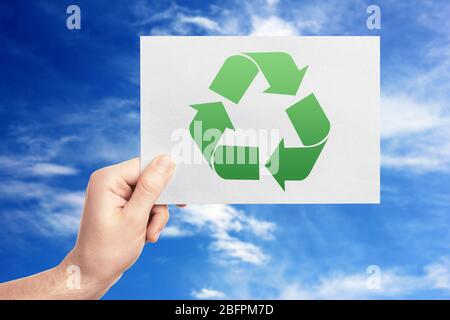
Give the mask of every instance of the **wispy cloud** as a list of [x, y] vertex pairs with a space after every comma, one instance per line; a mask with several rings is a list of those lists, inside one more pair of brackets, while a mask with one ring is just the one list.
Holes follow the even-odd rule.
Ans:
[[383, 144], [382, 161], [383, 166], [397, 169], [413, 171], [418, 173], [425, 172], [446, 172], [450, 171], [450, 115], [446, 109], [447, 101], [421, 100], [401, 93], [396, 95], [387, 95], [382, 98], [382, 140]]
[[64, 165], [53, 163], [45, 162], [41, 162], [41, 158], [24, 155], [22, 157], [18, 156], [4, 156], [0, 157], [0, 165], [4, 171], [6, 171], [12, 176], [28, 176], [26, 177], [35, 176], [45, 177], [58, 176], [69, 176], [74, 175], [78, 173], [77, 169], [71, 166]]
[[7, 230], [15, 234], [23, 234], [31, 231], [38, 234], [51, 237], [56, 236], [73, 236], [77, 231], [84, 201], [84, 191], [71, 191], [54, 188], [43, 183], [21, 182], [10, 182], [9, 184], [0, 184], [0, 197], [2, 201], [9, 202], [15, 202], [20, 201], [22, 208], [14, 208], [2, 209], [0, 213], [3, 223]]
[[[56, 175], [75, 175], [78, 171], [75, 166], [103, 163], [108, 164], [129, 158], [137, 155], [139, 141], [135, 138], [139, 131], [139, 105], [137, 101], [112, 97], [105, 97], [79, 107], [83, 111], [60, 114], [58, 121], [43, 119], [38, 121], [33, 118], [28, 118], [19, 125], [11, 125], [10, 130], [10, 142], [15, 145], [12, 150], [0, 157], [0, 164], [6, 168], [10, 168], [23, 175], [45, 176]], [[58, 132], [57, 136], [53, 132]]]
[[68, 166], [61, 165], [52, 163], [37, 163], [33, 165], [32, 165], [30, 169], [30, 173], [36, 175], [40, 176], [57, 175], [73, 175], [77, 173], [78, 172], [75, 168]]
[[256, 265], [261, 265], [267, 262], [270, 257], [263, 250], [260, 246], [247, 240], [238, 239], [240, 234], [251, 236], [256, 240], [270, 240], [274, 238], [275, 224], [271, 222], [255, 218], [229, 205], [192, 205], [180, 210], [176, 210], [167, 229], [163, 232], [163, 236], [168, 237], [179, 237], [203, 234], [211, 236], [211, 243], [209, 247], [214, 256], [215, 262], [244, 262]]
[[426, 265], [424, 269], [426, 273], [425, 279], [430, 285], [429, 287], [437, 289], [441, 289], [445, 290], [450, 291], [450, 257], [444, 256], [437, 261], [433, 263]]
[[211, 249], [217, 253], [216, 259], [220, 261], [225, 261], [226, 263], [233, 262], [237, 262], [241, 261], [256, 265], [260, 265], [266, 263], [270, 257], [258, 246], [250, 242], [246, 242], [233, 237], [227, 235], [223, 235], [211, 243]]
[[405, 136], [430, 130], [443, 127], [450, 124], [450, 120], [445, 117], [443, 107], [434, 103], [424, 102], [420, 102], [410, 96], [403, 94], [398, 94], [396, 95], [386, 95], [382, 97], [382, 137], [386, 139]]
[[72, 166], [62, 165], [54, 163], [44, 162], [40, 162], [40, 158], [28, 157], [23, 155], [21, 156], [7, 156], [0, 157], [0, 166], [12, 176], [41, 176], [41, 177], [74, 175], [78, 173], [78, 170]]
[[[355, 6], [350, 3], [344, 4], [340, 1], [335, 1], [331, 4], [316, 4], [307, 3], [294, 5], [290, 3], [286, 4], [277, 0], [258, 0], [249, 2], [231, 1], [226, 8], [213, 5], [202, 11], [188, 8], [172, 2], [162, 11], [153, 11], [150, 6], [141, 3], [139, 12], [135, 12], [139, 19], [140, 34], [163, 35], [191, 35], [195, 34], [218, 35], [227, 35], [284, 36], [306, 34], [318, 34], [323, 30], [325, 25], [331, 30], [336, 30], [342, 24], [343, 14], [350, 11]], [[349, 23], [348, 18], [344, 21]], [[145, 28], [151, 25], [150, 29]], [[361, 14], [365, 14], [362, 9]]]
[[[382, 121], [383, 155], [382, 160], [385, 167], [397, 169], [415, 173], [444, 172], [450, 172], [450, 114], [449, 110], [450, 86], [450, 75], [448, 71], [450, 67], [450, 29], [445, 27], [448, 23], [448, 19], [442, 14], [449, 5], [444, 5], [440, 10], [436, 10], [436, 3], [427, 3], [421, 9], [401, 3], [399, 9], [405, 9], [408, 15], [418, 15], [418, 23], [414, 28], [420, 28], [421, 32], [427, 33], [427, 38], [420, 42], [420, 46], [416, 46], [413, 54], [407, 54], [408, 49], [402, 48], [402, 52], [397, 52], [391, 56], [401, 55], [396, 58], [407, 60], [394, 66], [385, 66], [385, 70], [390, 67], [398, 72], [388, 72], [388, 81], [384, 82], [383, 89], [385, 93], [382, 98]], [[414, 24], [409, 27], [413, 28]]]
[[252, 23], [250, 35], [253, 36], [290, 36], [297, 35], [298, 32], [294, 24], [291, 23], [276, 16], [263, 17], [257, 16], [252, 16], [251, 19]]
[[222, 30], [218, 23], [214, 21], [209, 18], [202, 16], [188, 16], [181, 14], [178, 19], [178, 23], [188, 25], [193, 25], [201, 28], [209, 32], [222, 32]]
[[203, 288], [198, 291], [197, 290], [193, 290], [191, 294], [192, 296], [193, 297], [197, 299], [221, 299], [225, 298], [225, 294], [223, 292], [207, 288]]
[[[367, 274], [365, 268], [359, 272], [347, 272], [335, 270], [329, 273], [320, 273], [320, 277], [311, 279], [303, 277], [300, 270], [296, 273], [287, 273], [287, 267], [292, 270], [292, 266], [281, 263], [271, 267], [269, 271], [241, 269], [237, 270], [223, 270], [220, 282], [214, 283], [226, 296], [241, 299], [251, 298], [256, 299], [372, 299], [392, 299], [411, 296], [419, 297], [427, 297], [422, 294], [430, 293], [435, 297], [444, 297], [450, 295], [450, 260], [446, 255], [432, 262], [423, 266], [422, 270], [415, 274], [403, 267], [396, 267], [383, 270], [378, 274], [379, 286], [373, 286], [371, 278], [372, 274]], [[251, 289], [255, 287], [259, 288], [256, 292]]]
[[437, 261], [424, 266], [422, 274], [411, 274], [406, 272], [400, 268], [389, 269], [380, 273], [380, 289], [370, 288], [367, 283], [369, 278], [368, 274], [337, 274], [323, 277], [315, 284], [306, 284], [294, 283], [281, 290], [281, 294], [280, 298], [289, 299], [346, 299], [391, 298], [406, 296], [412, 294], [420, 295], [420, 292], [432, 290], [443, 293], [450, 293], [449, 278], [450, 280], [450, 265], [448, 257], [442, 257]]

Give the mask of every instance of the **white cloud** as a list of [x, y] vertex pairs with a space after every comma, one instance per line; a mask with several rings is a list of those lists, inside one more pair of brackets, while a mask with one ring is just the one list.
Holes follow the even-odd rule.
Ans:
[[37, 199], [46, 195], [49, 187], [44, 184], [35, 182], [28, 182], [16, 181], [8, 181], [8, 183], [4, 183], [0, 184], [0, 198], [8, 200], [23, 199]]
[[418, 173], [437, 172], [442, 171], [448, 171], [449, 161], [445, 158], [439, 158], [435, 155], [431, 155], [436, 158], [430, 158], [429, 155], [421, 156], [412, 154], [411, 153], [404, 155], [388, 154], [382, 156], [382, 166], [402, 170], [407, 170], [412, 171]]
[[381, 100], [382, 110], [381, 115], [382, 123], [382, 136], [384, 139], [388, 138], [401, 136], [425, 131], [441, 127], [450, 124], [450, 122], [444, 115], [442, 108], [438, 104], [424, 102], [420, 102], [408, 95], [404, 94], [399, 94], [397, 95], [384, 95]]
[[[40, 229], [43, 234], [50, 237], [59, 236], [68, 236], [75, 235], [78, 231], [80, 219], [80, 215], [81, 211], [70, 211], [64, 212], [64, 211], [60, 213], [56, 212], [52, 212], [45, 215], [43, 213], [41, 216], [46, 224], [42, 224]], [[39, 223], [37, 220], [35, 223]]]
[[266, 4], [270, 7], [272, 7], [276, 6], [279, 2], [279, 0], [266, 0]]
[[439, 289], [450, 290], [450, 257], [441, 257], [439, 260], [424, 267], [426, 274], [426, 283], [430, 283], [431, 287]]
[[298, 32], [293, 24], [276, 16], [264, 17], [256, 16], [252, 16], [252, 25], [250, 35], [253, 36], [290, 36], [297, 35]]
[[436, 102], [421, 101], [413, 97], [402, 94], [383, 96], [382, 101], [382, 165], [386, 167], [414, 171], [419, 172], [450, 171], [450, 117], [447, 113], [442, 105]]
[[46, 236], [69, 236], [74, 235], [77, 231], [84, 201], [84, 191], [71, 191], [56, 189], [42, 183], [12, 182], [7, 184], [4, 183], [0, 185], [0, 198], [6, 201], [17, 201], [19, 198], [22, 204], [27, 203], [28, 210], [22, 209], [15, 209], [1, 210], [0, 215], [4, 224], [8, 226], [10, 231], [17, 233], [25, 233], [30, 230]]
[[269, 240], [274, 238], [275, 223], [259, 219], [248, 215], [244, 212], [228, 205], [191, 205], [181, 210], [177, 210], [172, 216], [170, 224], [163, 233], [163, 236], [170, 237], [179, 237], [202, 233], [207, 234], [212, 238], [211, 243], [209, 247], [217, 262], [244, 262], [256, 265], [261, 265], [267, 262], [270, 258], [257, 244], [239, 239], [237, 235], [244, 234], [251, 236], [257, 240]]
[[199, 299], [221, 299], [225, 298], [225, 294], [223, 292], [207, 288], [203, 288], [199, 291], [193, 290], [191, 294], [194, 298]]
[[[382, 133], [383, 143], [382, 164], [387, 167], [418, 173], [437, 172], [450, 172], [450, 121], [449, 102], [450, 77], [448, 72], [450, 65], [450, 37], [440, 37], [421, 44], [419, 53], [422, 60], [420, 64], [411, 65], [406, 64], [400, 68], [403, 77], [391, 81], [385, 90], [389, 92], [382, 97]], [[430, 18], [436, 13], [424, 13], [421, 19], [425, 17]], [[442, 20], [442, 15], [438, 12], [434, 22]], [[446, 35], [450, 35], [446, 29]]]
[[63, 175], [74, 175], [78, 173], [78, 171], [74, 168], [69, 166], [65, 166], [57, 164], [49, 163], [35, 163], [37, 164], [33, 164], [29, 169], [29, 172], [34, 175], [41, 176]]
[[[25, 176], [32, 176], [67, 175], [76, 174], [77, 169], [71, 164], [97, 164], [102, 161], [106, 164], [125, 160], [138, 155], [139, 146], [139, 139], [134, 139], [139, 132], [139, 117], [134, 116], [139, 110], [139, 105], [136, 100], [123, 99], [111, 97], [107, 97], [78, 108], [85, 111], [62, 114], [57, 122], [53, 121], [41, 121], [37, 123], [31, 118], [26, 122], [10, 128], [11, 137], [21, 151], [0, 157], [0, 164], [6, 164], [12, 169], [10, 174]], [[61, 131], [61, 135], [56, 137], [48, 132]], [[126, 119], [126, 121], [111, 121], [111, 119]]]
[[191, 233], [190, 231], [181, 229], [180, 226], [174, 225], [169, 225], [165, 227], [162, 233], [162, 236], [165, 237], [183, 237], [192, 235], [192, 231]]
[[[432, 293], [446, 296], [450, 295], [450, 257], [441, 257], [435, 261], [425, 265], [422, 272], [412, 273], [401, 267], [390, 268], [385, 270], [381, 267], [380, 282], [380, 288], [376, 289], [368, 286], [368, 278], [373, 275], [368, 275], [364, 269], [359, 272], [349, 273], [334, 271], [328, 274], [322, 274], [321, 278], [310, 280], [302, 277], [304, 270], [297, 274], [287, 273], [287, 269], [292, 270], [293, 265], [282, 262], [262, 270], [254, 270], [230, 268], [222, 270], [219, 282], [214, 282], [216, 288], [220, 288], [225, 295], [234, 299], [374, 299], [407, 298], [408, 296], [421, 297], [421, 293]], [[257, 284], [258, 291], [251, 290]]]
[[206, 230], [217, 237], [232, 232], [237, 232], [246, 231], [262, 238], [271, 238], [275, 229], [275, 225], [274, 223], [259, 219], [248, 215], [243, 211], [235, 208], [229, 205], [191, 205], [178, 212], [174, 218], [174, 222], [180, 227], [190, 227], [199, 230]]
[[201, 16], [189, 16], [181, 15], [178, 20], [179, 23], [184, 24], [191, 24], [204, 29], [209, 32], [221, 32], [222, 30], [219, 26], [217, 22], [214, 21], [209, 18]]
[[226, 235], [212, 242], [211, 246], [212, 250], [218, 253], [219, 261], [224, 259], [221, 257], [226, 257], [227, 262], [241, 261], [256, 265], [261, 265], [265, 263], [269, 260], [269, 256], [263, 252], [261, 248], [249, 242], [245, 242], [240, 240], [236, 238]]
[[[214, 5], [209, 6], [207, 11], [193, 10], [187, 7], [171, 3], [166, 9], [159, 12], [154, 12], [148, 7], [133, 11], [139, 20], [137, 24], [140, 28], [139, 35], [188, 35], [195, 34], [199, 31], [209, 35], [243, 35], [266, 36], [282, 36], [297, 35], [303, 33], [318, 34], [326, 25], [333, 32], [342, 25], [342, 17], [344, 13], [348, 13], [352, 5], [343, 5], [339, 0], [331, 4], [300, 4], [296, 5], [290, 4], [285, 5], [277, 0], [234, 2], [225, 8]], [[151, 26], [150, 31], [142, 29], [147, 26]], [[348, 15], [346, 15], [346, 22], [348, 22]], [[289, 10], [285, 7], [289, 5]], [[283, 11], [283, 15], [278, 14]]]
[[261, 238], [267, 240], [271, 240], [275, 237], [273, 232], [275, 228], [275, 224], [271, 222], [256, 219], [256, 218], [248, 216], [245, 220], [246, 220], [247, 227], [252, 233]]
[[46, 157], [40, 156], [33, 156], [25, 154], [20, 156], [4, 156], [0, 157], [0, 166], [11, 176], [27, 177], [31, 176], [36, 177], [47, 177], [56, 176], [75, 175], [79, 172], [77, 169], [71, 166], [58, 164], [49, 162], [41, 162]]
[[[411, 274], [404, 271], [400, 268], [393, 268], [385, 271], [381, 271], [381, 289], [368, 289], [367, 282], [368, 275], [363, 273], [359, 274], [340, 274], [330, 276], [320, 279], [319, 283], [306, 288], [310, 299], [358, 299], [388, 297], [398, 297], [429, 290], [436, 289], [445, 292], [450, 290], [450, 262], [448, 258], [444, 257], [435, 262], [424, 266], [424, 270], [423, 274]], [[297, 293], [302, 297], [306, 296], [304, 288], [297, 292], [291, 289], [291, 296], [286, 298], [294, 299], [298, 298]]]

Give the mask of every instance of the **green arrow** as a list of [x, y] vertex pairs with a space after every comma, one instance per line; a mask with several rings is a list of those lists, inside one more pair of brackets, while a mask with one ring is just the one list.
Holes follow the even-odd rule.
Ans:
[[238, 55], [234, 55], [226, 59], [226, 60], [219, 71], [209, 88], [215, 92], [237, 104], [241, 99], [257, 74], [258, 73], [258, 69], [254, 62], [246, 57]]
[[311, 147], [307, 147], [285, 148], [283, 138], [277, 148], [271, 156], [269, 160], [265, 165], [283, 190], [285, 191], [285, 181], [302, 180], [306, 178], [310, 173], [322, 149], [326, 142], [326, 139], [320, 144]]
[[268, 82], [270, 87], [263, 92], [269, 93], [291, 95], [295, 95], [306, 72], [307, 66], [299, 70], [291, 56], [283, 52], [256, 52], [254, 53], [247, 53], [245, 55], [235, 55], [227, 58], [211, 84], [210, 89], [215, 92], [235, 103], [239, 102], [254, 79], [260, 69]]
[[327, 137], [330, 130], [330, 123], [313, 93], [306, 97], [290, 107], [286, 111], [288, 116], [304, 146], [305, 147], [285, 148], [283, 139], [266, 164], [266, 166], [284, 191], [285, 189], [285, 181], [290, 180], [303, 180], [309, 175], [321, 151], [327, 140]]
[[229, 146], [219, 145], [214, 153], [214, 159], [213, 163], [214, 169], [218, 175], [224, 179], [247, 180], [259, 180], [259, 154], [258, 147], [240, 146]]
[[314, 94], [309, 95], [290, 107], [286, 111], [288, 116], [304, 146], [309, 146], [317, 144], [327, 137], [330, 129], [330, 123]]
[[189, 129], [192, 137], [202, 152], [202, 153], [211, 166], [213, 152], [219, 140], [226, 128], [234, 130], [233, 125], [222, 103], [220, 102], [214, 102], [210, 103], [206, 103], [192, 105], [190, 106], [198, 111], [191, 123]]
[[254, 60], [259, 67], [268, 82], [270, 86], [264, 92], [268, 93], [290, 95], [295, 95], [306, 72], [307, 66], [299, 70], [291, 56], [289, 54], [282, 52], [257, 52], [253, 53], [245, 53]]

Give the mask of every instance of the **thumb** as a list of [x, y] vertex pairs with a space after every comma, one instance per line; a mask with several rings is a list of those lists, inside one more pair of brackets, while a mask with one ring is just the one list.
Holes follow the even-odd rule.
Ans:
[[175, 169], [175, 164], [169, 156], [165, 155], [160, 155], [153, 160], [144, 170], [139, 178], [132, 195], [130, 199], [124, 208], [125, 213], [134, 217], [137, 219], [142, 219], [147, 222], [151, 210], [157, 199], [170, 180]]

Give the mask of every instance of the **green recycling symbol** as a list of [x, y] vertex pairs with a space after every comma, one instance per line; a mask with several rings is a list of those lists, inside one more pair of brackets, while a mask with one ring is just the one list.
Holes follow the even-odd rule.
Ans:
[[[270, 86], [263, 93], [295, 96], [308, 67], [298, 69], [294, 61], [290, 55], [284, 52], [255, 52], [235, 55], [227, 58], [212, 82], [209, 89], [237, 105], [238, 104], [260, 70]], [[298, 181], [307, 178], [327, 141], [330, 128], [330, 123], [313, 92], [285, 110], [303, 146], [299, 147], [286, 147], [283, 138], [265, 165], [280, 186], [285, 191], [285, 181]], [[223, 179], [244, 180], [260, 180], [260, 173], [259, 152], [258, 147], [219, 145], [219, 141], [226, 129], [235, 130], [233, 125], [222, 102], [211, 102], [191, 105], [197, 112], [189, 127], [191, 136], [199, 148], [212, 169]]]

